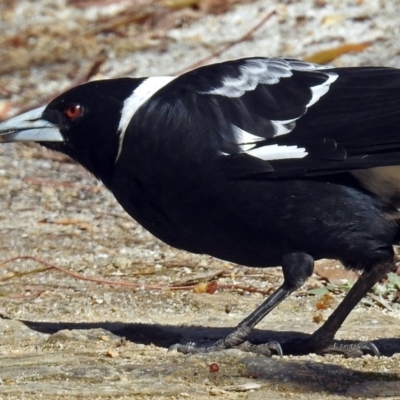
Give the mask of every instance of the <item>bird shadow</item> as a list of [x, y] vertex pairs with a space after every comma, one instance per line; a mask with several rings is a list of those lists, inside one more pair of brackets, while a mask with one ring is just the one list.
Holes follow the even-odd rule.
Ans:
[[[134, 343], [147, 345], [152, 344], [159, 347], [168, 348], [174, 344], [194, 342], [201, 344], [211, 343], [224, 337], [231, 332], [233, 328], [217, 327], [209, 327], [190, 325], [170, 325], [139, 323], [105, 322], [92, 323], [80, 322], [40, 322], [19, 320], [31, 329], [43, 333], [52, 334], [64, 329], [73, 330], [85, 330], [101, 328]], [[254, 329], [248, 339], [253, 343], [257, 344], [269, 341], [276, 341], [280, 343], [290, 343], [307, 339], [311, 335], [293, 331], [275, 331]], [[379, 350], [382, 356], [390, 357], [396, 353], [400, 353], [400, 338], [382, 338], [371, 341]], [[356, 341], [341, 340], [337, 340], [337, 344], [348, 344], [353, 343]], [[296, 354], [290, 352], [286, 355]]]
[[[395, 394], [400, 392], [399, 374], [395, 372], [385, 371], [372, 372], [352, 369], [343, 365], [321, 362], [312, 358], [285, 358], [281, 359], [262, 357], [247, 353], [243, 353], [243, 357], [238, 360], [237, 376], [268, 382], [276, 386], [301, 392], [321, 392], [349, 396], [353, 398], [364, 397], [372, 398], [377, 397], [383, 393]], [[232, 331], [232, 328], [170, 325], [138, 323], [104, 322], [95, 323], [75, 322], [42, 322], [19, 320], [29, 328], [41, 333], [52, 334], [62, 330], [82, 330], [103, 329], [134, 343], [146, 345], [152, 344], [159, 347], [167, 348], [176, 343], [194, 342], [199, 343], [209, 343], [222, 338]], [[306, 339], [311, 335], [293, 331], [275, 331], [254, 329], [249, 339], [255, 343], [260, 343], [273, 340], [282, 343]], [[400, 352], [400, 338], [385, 338], [372, 341], [380, 350], [382, 355], [387, 356]], [[162, 368], [174, 368], [169, 365], [165, 365], [154, 365], [156, 370]], [[187, 372], [189, 371], [190, 358], [183, 360], [183, 365], [188, 364]], [[221, 354], [219, 359], [223, 362], [225, 354]], [[338, 341], [345, 345], [349, 341]], [[128, 368], [136, 368], [133, 364]], [[231, 363], [232, 359], [227, 360]]]

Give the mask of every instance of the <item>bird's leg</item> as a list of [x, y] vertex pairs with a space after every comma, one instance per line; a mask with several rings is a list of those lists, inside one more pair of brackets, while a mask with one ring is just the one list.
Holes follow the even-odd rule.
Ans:
[[286, 343], [283, 347], [286, 353], [295, 354], [306, 354], [312, 352], [325, 354], [329, 353], [334, 354], [341, 354], [348, 357], [354, 357], [363, 355], [363, 351], [371, 352], [378, 356], [379, 351], [374, 344], [367, 342], [362, 342], [351, 344], [345, 344], [343, 345], [333, 342], [334, 336], [352, 310], [373, 286], [376, 283], [395, 267], [394, 261], [379, 264], [368, 271], [364, 271], [343, 300], [330, 316], [324, 324], [307, 339], [303, 340]]
[[250, 315], [240, 322], [234, 330], [224, 338], [210, 345], [197, 345], [196, 343], [180, 344], [173, 345], [170, 349], [176, 349], [180, 352], [185, 353], [197, 353], [217, 351], [235, 347], [245, 351], [249, 351], [269, 356], [274, 352], [282, 354], [281, 345], [276, 342], [270, 342], [257, 345], [251, 344], [246, 340], [252, 329], [272, 310], [293, 292], [302, 286], [307, 278], [312, 274], [314, 263], [313, 258], [307, 254], [303, 253], [288, 253], [283, 257], [282, 266], [284, 277], [284, 283], [255, 310]]

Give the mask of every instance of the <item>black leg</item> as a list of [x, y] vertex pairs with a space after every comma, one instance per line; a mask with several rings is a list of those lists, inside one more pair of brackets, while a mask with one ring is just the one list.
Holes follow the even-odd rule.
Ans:
[[314, 263], [313, 258], [305, 253], [288, 253], [283, 257], [282, 264], [282, 268], [284, 276], [284, 283], [255, 310], [250, 315], [240, 322], [234, 330], [224, 338], [210, 345], [200, 346], [195, 343], [181, 344], [172, 345], [171, 349], [176, 349], [183, 353], [194, 353], [218, 351], [230, 348], [237, 347], [245, 351], [249, 351], [270, 356], [273, 351], [279, 354], [283, 354], [280, 345], [276, 341], [258, 345], [254, 345], [246, 341], [246, 339], [254, 327], [271, 311], [293, 292], [302, 286], [307, 278], [312, 274]]
[[358, 356], [363, 354], [363, 350], [379, 355], [378, 349], [371, 343], [362, 342], [350, 345], [340, 345], [333, 343], [334, 336], [352, 310], [373, 286], [389, 272], [395, 268], [394, 262], [383, 262], [372, 269], [363, 273], [348, 293], [344, 299], [334, 311], [323, 325], [308, 339], [300, 341], [295, 341], [288, 343], [283, 346], [286, 353], [295, 354], [306, 354], [311, 352], [324, 353], [342, 354], [346, 356]]

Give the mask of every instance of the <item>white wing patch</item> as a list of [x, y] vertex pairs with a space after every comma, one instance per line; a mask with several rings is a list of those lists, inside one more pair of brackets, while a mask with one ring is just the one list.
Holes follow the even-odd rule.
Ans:
[[255, 144], [260, 141], [265, 140], [265, 138], [258, 136], [252, 134], [234, 125], [232, 125], [232, 127], [235, 133], [237, 143], [238, 143], [241, 149], [245, 152], [255, 147]]
[[[306, 113], [308, 108], [315, 104], [319, 99], [327, 93], [331, 84], [338, 78], [338, 74], [331, 72], [326, 72], [325, 74], [328, 78], [326, 81], [319, 85], [314, 86], [309, 88], [312, 93], [312, 97], [306, 105]], [[292, 131], [296, 127], [296, 123], [295, 121], [302, 117], [303, 114], [295, 118], [288, 120], [270, 120], [273, 125], [275, 133], [274, 136], [278, 136], [286, 134]]]
[[[220, 86], [202, 94], [220, 95], [231, 98], [235, 98], [243, 96], [248, 91], [252, 91], [260, 84], [275, 85], [283, 78], [288, 78], [292, 76], [294, 71], [322, 71], [331, 67], [296, 60], [289, 60], [278, 58], [271, 58], [267, 59], [251, 59], [243, 61], [243, 65], [239, 66], [240, 73], [238, 77], [226, 77]], [[331, 72], [324, 72], [327, 78], [324, 82], [317, 86], [310, 87], [312, 97], [306, 106], [306, 109], [312, 106], [323, 96], [327, 93], [331, 84], [338, 78], [338, 74]], [[288, 120], [271, 120], [275, 132], [274, 136], [278, 136], [286, 134], [292, 131], [296, 125], [295, 121], [303, 116], [299, 115], [298, 117]]]
[[120, 135], [119, 140], [119, 147], [116, 159], [116, 163], [121, 153], [124, 138], [127, 127], [137, 110], [158, 91], [163, 87], [176, 78], [177, 77], [161, 76], [159, 77], [151, 77], [144, 80], [124, 102], [124, 105], [121, 113], [121, 117], [118, 129]]
[[[328, 69], [330, 66], [323, 66], [311, 63], [304, 62], [297, 60], [287, 60], [279, 58], [271, 58], [267, 59], [251, 59], [243, 61], [243, 65], [239, 66], [240, 74], [238, 77], [226, 77], [222, 82], [221, 86], [206, 92], [203, 94], [220, 95], [232, 98], [243, 96], [246, 91], [252, 91], [260, 84], [266, 84], [270, 85], [277, 84], [283, 78], [288, 78], [292, 76], [294, 71], [312, 71]], [[311, 89], [313, 92], [313, 97], [307, 106], [314, 104], [329, 89], [329, 85], [336, 80], [338, 75], [331, 72], [326, 72], [329, 78], [326, 82]]]
[[[235, 98], [243, 96], [248, 91], [253, 91], [259, 84], [276, 85], [281, 79], [289, 78], [293, 75], [293, 71], [321, 71], [325, 74], [326, 78], [322, 84], [310, 87], [311, 93], [311, 99], [305, 106], [305, 112], [327, 93], [331, 84], [338, 78], [338, 74], [330, 71], [323, 71], [330, 68], [330, 67], [294, 60], [288, 60], [277, 58], [272, 58], [268, 59], [256, 59], [244, 60], [242, 65], [238, 67], [240, 72], [237, 77], [228, 76], [222, 81], [220, 86], [202, 94], [219, 95], [231, 98]], [[306, 157], [308, 153], [304, 147], [298, 147], [294, 145], [280, 145], [276, 144], [257, 147], [257, 143], [268, 138], [257, 136], [236, 126], [233, 126], [236, 142], [239, 146], [241, 151], [248, 154], [266, 161], [289, 159], [297, 159]], [[285, 120], [270, 120], [274, 130], [273, 137], [284, 135], [289, 133], [295, 129], [296, 125], [296, 121], [304, 115], [304, 113], [294, 118]], [[223, 153], [225, 156], [230, 154]]]
[[308, 104], [305, 106], [308, 108], [314, 104], [323, 96], [328, 92], [330, 85], [334, 82], [335, 82], [339, 75], [333, 72], [327, 72], [325, 73], [328, 77], [328, 78], [325, 82], [321, 84], [310, 88], [312, 92], [312, 97]]
[[[321, 84], [316, 86], [310, 87], [312, 93], [312, 97], [306, 106], [306, 110], [307, 109], [316, 103], [323, 96], [327, 93], [331, 84], [338, 78], [338, 74], [331, 72], [324, 73], [328, 76], [327, 80]], [[288, 120], [270, 120], [274, 127], [275, 135], [273, 136], [278, 136], [286, 134], [290, 132], [294, 129], [296, 125], [295, 121], [299, 119], [302, 115], [299, 116], [299, 117]]]
[[305, 148], [295, 146], [291, 146], [281, 145], [274, 144], [260, 147], [245, 152], [250, 155], [261, 159], [267, 161], [300, 158], [304, 158], [308, 154]]
[[[274, 160], [298, 158], [303, 158], [308, 154], [305, 148], [295, 146], [277, 145], [278, 144], [262, 146], [255, 148], [257, 142], [265, 140], [265, 138], [258, 136], [256, 136], [234, 125], [232, 126], [235, 133], [236, 139], [241, 151], [263, 160]], [[230, 155], [226, 153], [221, 153], [224, 155]]]
[[288, 120], [273, 120], [269, 121], [273, 124], [274, 130], [274, 136], [279, 136], [290, 132], [294, 129], [296, 125], [295, 121], [300, 118], [300, 117]]
[[[223, 80], [221, 86], [206, 92], [204, 94], [219, 95], [232, 98], [243, 96], [246, 91], [252, 91], [260, 84], [270, 84], [270, 85], [278, 83], [281, 78], [293, 76], [288, 62], [282, 59], [272, 58], [267, 60], [257, 59], [246, 60], [243, 65], [239, 66], [240, 74], [238, 77], [228, 77]], [[311, 66], [314, 64], [307, 64]]]

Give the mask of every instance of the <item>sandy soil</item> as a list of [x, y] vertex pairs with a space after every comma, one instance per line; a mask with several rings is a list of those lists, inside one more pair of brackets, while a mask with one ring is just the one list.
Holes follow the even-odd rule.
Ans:
[[[110, 194], [79, 166], [60, 156], [34, 146], [8, 144], [0, 146], [0, 204], [1, 260], [23, 255], [34, 257], [88, 277], [139, 283], [141, 288], [102, 284], [78, 279], [29, 259], [13, 261], [0, 267], [0, 399], [207, 399], [307, 399], [400, 398], [399, 361], [400, 343], [399, 311], [396, 303], [387, 308], [369, 300], [357, 307], [339, 333], [338, 339], [373, 340], [384, 354], [380, 359], [368, 356], [358, 359], [345, 359], [336, 356], [274, 357], [270, 359], [233, 350], [206, 355], [183, 355], [167, 349], [171, 344], [185, 340], [206, 341], [222, 337], [263, 300], [259, 293], [218, 290], [215, 294], [149, 289], [144, 285], [167, 285], [184, 282], [203, 282], [211, 276], [221, 285], [238, 284], [263, 290], [276, 287], [281, 281], [279, 268], [265, 270], [245, 268], [203, 256], [195, 256], [170, 248], [151, 236], [126, 215]], [[400, 3], [396, 1], [286, 1], [275, 4], [266, 0], [235, 4], [214, 1], [202, 2], [199, 8], [185, 8], [171, 12], [159, 3], [119, 1], [88, 7], [77, 1], [5, 1], [0, 6], [0, 115], [4, 117], [35, 104], [82, 79], [99, 59], [97, 77], [121, 75], [128, 72], [136, 76], [174, 73], [240, 37], [272, 10], [277, 13], [247, 40], [241, 42], [213, 60], [256, 55], [283, 55], [300, 58], [349, 43], [371, 42], [363, 52], [345, 54], [332, 61], [336, 66], [375, 64], [399, 66], [399, 27]], [[290, 298], [260, 324], [253, 336], [255, 340], [282, 340], [312, 332], [318, 327], [317, 318], [325, 319], [343, 296], [337, 293], [327, 310], [317, 311], [318, 296], [299, 296]], [[322, 284], [318, 277], [313, 277], [305, 289]], [[210, 372], [211, 363], [218, 363], [219, 372]], [[128, 21], [114, 22], [128, 15]]]

